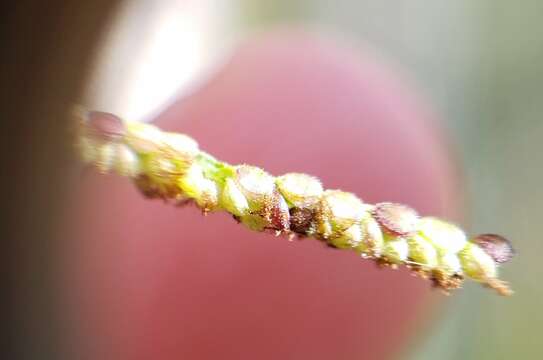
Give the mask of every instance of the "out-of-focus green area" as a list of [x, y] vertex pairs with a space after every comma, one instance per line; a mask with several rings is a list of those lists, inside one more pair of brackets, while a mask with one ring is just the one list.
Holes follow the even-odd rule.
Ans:
[[540, 234], [541, 218], [543, 214], [543, 191], [539, 188], [543, 182], [543, 21], [543, 2], [536, 0], [517, 2], [502, 0], [471, 1], [467, 0], [447, 1], [404, 0], [391, 2], [360, 0], [264, 1], [244, 0], [245, 21], [257, 29], [287, 21], [314, 24], [369, 44], [404, 69], [411, 76], [444, 120], [444, 126], [457, 150], [465, 178], [468, 229], [475, 233], [491, 231], [509, 236], [519, 255], [502, 270], [503, 278], [510, 280], [516, 293], [512, 298], [499, 298], [468, 283], [466, 291], [458, 292], [423, 338], [410, 349], [412, 359], [542, 359], [543, 353], [539, 340], [543, 317], [540, 307], [543, 291], [540, 278], [542, 265], [539, 259], [543, 250]]

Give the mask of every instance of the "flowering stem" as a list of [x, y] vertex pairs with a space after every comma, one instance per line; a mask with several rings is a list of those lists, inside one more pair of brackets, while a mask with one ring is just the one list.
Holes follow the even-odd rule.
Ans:
[[506, 283], [498, 279], [498, 265], [511, 259], [514, 253], [509, 241], [499, 235], [485, 234], [468, 239], [463, 231], [455, 225], [433, 217], [419, 217], [416, 211], [405, 205], [393, 203], [366, 204], [353, 194], [337, 190], [324, 190], [319, 180], [306, 174], [292, 173], [274, 177], [261, 169], [250, 165], [229, 165], [200, 150], [195, 140], [183, 134], [165, 132], [152, 125], [135, 122], [125, 122], [110, 113], [78, 111], [79, 127], [78, 148], [84, 161], [94, 165], [103, 173], [114, 172], [132, 179], [140, 191], [148, 198], [158, 198], [175, 203], [194, 202], [205, 213], [221, 210], [227, 211], [238, 221], [254, 231], [271, 231], [278, 235], [316, 238], [331, 247], [354, 250], [364, 258], [375, 260], [379, 265], [395, 268], [402, 264], [419, 276], [430, 279], [435, 286], [447, 292], [460, 286], [466, 277], [479, 282], [503, 295], [512, 293]]

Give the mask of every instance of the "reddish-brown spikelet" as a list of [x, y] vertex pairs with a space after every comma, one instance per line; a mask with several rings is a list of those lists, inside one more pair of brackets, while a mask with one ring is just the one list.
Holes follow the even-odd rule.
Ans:
[[496, 234], [481, 234], [471, 240], [482, 248], [495, 262], [499, 264], [507, 262], [512, 259], [515, 254], [515, 250], [514, 250], [510, 241], [504, 237]]
[[86, 120], [86, 128], [90, 136], [98, 140], [106, 142], [109, 141], [117, 141], [123, 138], [126, 133], [126, 128], [122, 120], [115, 115], [110, 113], [97, 111], [91, 111], [87, 113]]
[[397, 236], [407, 236], [416, 231], [416, 226], [418, 219], [418, 215], [416, 211], [406, 205], [394, 203], [383, 202], [376, 204], [373, 213], [374, 217], [385, 230], [391, 234]]

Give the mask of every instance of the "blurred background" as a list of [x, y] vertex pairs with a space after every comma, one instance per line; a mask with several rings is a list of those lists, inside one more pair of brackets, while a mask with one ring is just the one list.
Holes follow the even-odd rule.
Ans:
[[[411, 0], [390, 2], [358, 0], [325, 1], [275, 0], [126, 1], [114, 4], [70, 5], [60, 2], [45, 11], [30, 2], [4, 14], [13, 19], [26, 18], [27, 33], [6, 32], [13, 40], [12, 64], [31, 67], [35, 71], [16, 81], [10, 67], [4, 67], [6, 92], [39, 104], [43, 92], [29, 93], [27, 83], [43, 83], [42, 89], [55, 89], [56, 100], [34, 107], [47, 113], [33, 129], [22, 126], [13, 137], [27, 144], [34, 140], [51, 151], [23, 153], [13, 163], [21, 168], [16, 174], [32, 185], [26, 174], [54, 166], [70, 174], [71, 189], [78, 189], [79, 174], [72, 170], [72, 157], [64, 155], [61, 165], [52, 156], [66, 150], [61, 143], [66, 122], [51, 124], [49, 114], [60, 114], [70, 101], [80, 101], [92, 108], [109, 111], [134, 120], [153, 121], [158, 115], [166, 123], [179, 111], [191, 113], [191, 105], [177, 105], [200, 91], [232, 60], [243, 45], [275, 31], [317, 34], [336, 46], [357, 49], [398, 79], [430, 108], [437, 136], [442, 139], [455, 179], [449, 186], [456, 195], [443, 195], [443, 212], [461, 222], [470, 233], [494, 232], [506, 235], [514, 244], [519, 255], [502, 270], [502, 277], [511, 282], [516, 294], [505, 299], [478, 288], [477, 284], [468, 284], [443, 305], [441, 299], [423, 300], [430, 310], [428, 315], [417, 306], [417, 318], [428, 317], [413, 335], [406, 332], [394, 351], [365, 356], [363, 352], [342, 353], [338, 358], [461, 359], [542, 359], [543, 353], [539, 341], [543, 320], [539, 307], [543, 291], [539, 255], [543, 249], [539, 237], [539, 218], [543, 212], [543, 193], [539, 188], [543, 178], [541, 162], [543, 127], [542, 115], [543, 51], [543, 5], [538, 1], [427, 1]], [[55, 296], [55, 272], [45, 276], [36, 272], [59, 259], [58, 250], [65, 242], [58, 240], [56, 251], [41, 243], [39, 250], [22, 249], [30, 256], [27, 278], [14, 299], [26, 299], [17, 305], [18, 313], [31, 309], [12, 342], [29, 358], [56, 358], [60, 350], [51, 344], [66, 344], [63, 336], [73, 325], [58, 324], [55, 331], [43, 326], [64, 318], [53, 311], [44, 318], [40, 309], [55, 308], [59, 301]], [[36, 215], [45, 212], [66, 214], [65, 204], [74, 202], [56, 186], [52, 195], [49, 186], [32, 210], [21, 209], [21, 216], [32, 228], [17, 224], [19, 217], [12, 211], [10, 238], [36, 238], [37, 229], [55, 245], [55, 225], [63, 215], [53, 218], [45, 216], [36, 225]], [[22, 203], [29, 193], [15, 192], [8, 198], [13, 203]], [[33, 34], [43, 28], [49, 35], [34, 46]], [[37, 165], [31, 168], [18, 162], [28, 156]], [[65, 199], [54, 206], [48, 199], [55, 194]], [[40, 285], [42, 295], [33, 297], [35, 283]], [[30, 122], [41, 114], [26, 110]], [[82, 351], [91, 359], [102, 352]], [[57, 185], [67, 179], [53, 174]], [[58, 78], [59, 69], [67, 64], [65, 74]], [[296, 356], [283, 358], [305, 358], [302, 350]], [[167, 331], [181, 331], [174, 326]]]

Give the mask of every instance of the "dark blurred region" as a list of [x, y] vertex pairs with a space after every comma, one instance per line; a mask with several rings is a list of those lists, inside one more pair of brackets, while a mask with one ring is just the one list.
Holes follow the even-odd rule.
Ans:
[[46, 1], [27, 1], [3, 2], [0, 22], [2, 42], [1, 79], [1, 142], [3, 158], [2, 185], [2, 239], [10, 244], [2, 250], [7, 259], [10, 281], [13, 287], [8, 296], [8, 321], [4, 323], [8, 331], [7, 352], [2, 359], [57, 359], [68, 357], [65, 339], [70, 334], [59, 313], [62, 305], [58, 295], [60, 276], [56, 257], [62, 244], [58, 235], [59, 211], [69, 189], [71, 156], [68, 115], [69, 108], [80, 95], [90, 61], [102, 29], [119, 1], [101, 0], [82, 2], [56, 0]]

